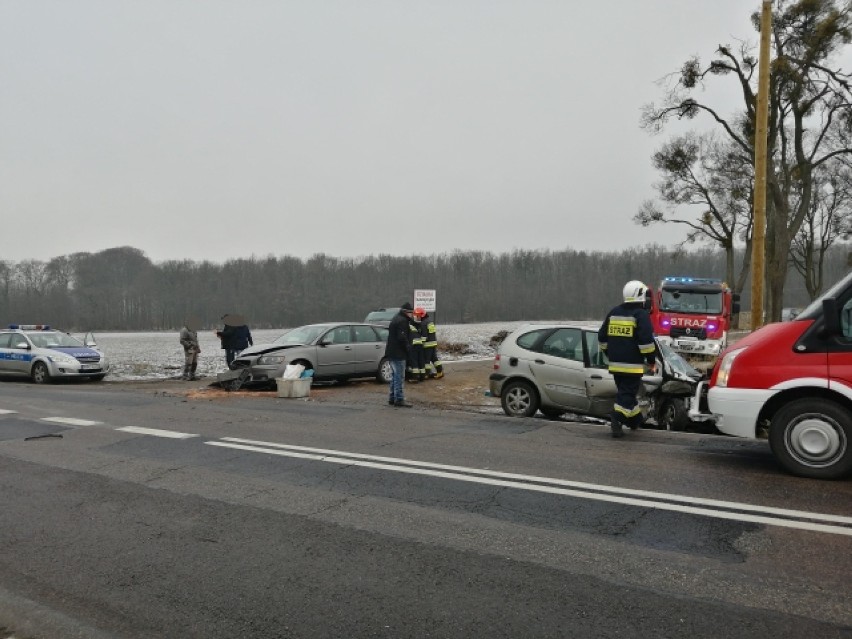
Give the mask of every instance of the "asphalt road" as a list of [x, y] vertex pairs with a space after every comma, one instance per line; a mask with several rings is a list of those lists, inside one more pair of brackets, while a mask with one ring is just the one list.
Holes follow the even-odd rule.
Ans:
[[852, 630], [849, 596], [852, 561], [852, 482], [819, 482], [782, 475], [764, 443], [682, 433], [639, 431], [615, 442], [603, 426], [469, 413], [270, 398], [261, 402], [239, 397], [201, 401], [90, 385], [37, 386], [19, 382], [0, 382], [0, 628], [19, 637], [67, 638], [234, 637], [849, 637]]

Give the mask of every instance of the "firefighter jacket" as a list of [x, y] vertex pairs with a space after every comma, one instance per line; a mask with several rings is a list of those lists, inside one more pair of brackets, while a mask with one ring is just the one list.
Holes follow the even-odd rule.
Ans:
[[633, 374], [643, 375], [644, 371], [644, 363], [654, 364], [656, 349], [651, 321], [648, 313], [640, 303], [623, 303], [610, 311], [598, 333], [600, 347], [607, 354], [609, 362], [608, 370], [612, 373]]
[[421, 327], [422, 323], [418, 321], [412, 320], [409, 325], [410, 331], [410, 340], [412, 346], [422, 346], [425, 340], [422, 336]]
[[429, 315], [427, 314], [422, 321], [421, 335], [424, 340], [423, 344], [425, 348], [433, 348], [437, 347], [437, 342], [436, 325]]

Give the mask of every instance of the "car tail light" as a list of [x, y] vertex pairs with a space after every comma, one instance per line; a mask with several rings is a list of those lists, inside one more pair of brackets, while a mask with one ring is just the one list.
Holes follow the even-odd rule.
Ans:
[[499, 353], [495, 355], [495, 357], [493, 367], [494, 370], [499, 370], [500, 366], [500, 355]]

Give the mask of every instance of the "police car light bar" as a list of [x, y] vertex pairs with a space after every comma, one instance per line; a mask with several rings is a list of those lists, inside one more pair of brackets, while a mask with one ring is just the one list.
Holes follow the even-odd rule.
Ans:
[[50, 326], [46, 325], [25, 325], [11, 324], [7, 327], [10, 329], [17, 330], [50, 330]]

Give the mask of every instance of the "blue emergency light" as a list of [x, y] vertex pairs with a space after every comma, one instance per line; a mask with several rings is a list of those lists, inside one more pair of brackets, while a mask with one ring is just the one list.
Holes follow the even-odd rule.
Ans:
[[699, 278], [675, 276], [664, 276], [664, 282], [698, 284], [721, 284], [723, 280], [714, 278]]
[[49, 325], [26, 325], [10, 324], [7, 328], [14, 330], [51, 330]]

